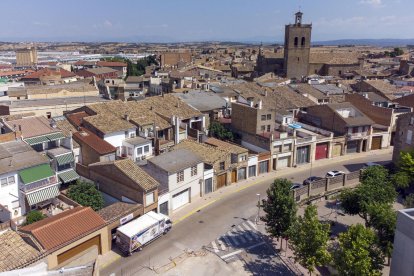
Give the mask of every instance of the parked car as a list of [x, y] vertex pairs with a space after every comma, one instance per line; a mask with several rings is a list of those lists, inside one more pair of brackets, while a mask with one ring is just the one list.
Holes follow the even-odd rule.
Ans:
[[365, 163], [363, 168], [366, 168], [374, 166], [383, 166], [381, 164], [373, 162], [369, 162]]
[[299, 183], [296, 183], [292, 184], [292, 185], [290, 189], [292, 190], [297, 189], [303, 186]]
[[315, 181], [317, 181], [323, 179], [322, 177], [312, 176], [308, 178], [303, 181], [303, 185], [308, 185]]
[[326, 175], [327, 178], [332, 178], [338, 176], [346, 174], [343, 171], [333, 170], [326, 173]]

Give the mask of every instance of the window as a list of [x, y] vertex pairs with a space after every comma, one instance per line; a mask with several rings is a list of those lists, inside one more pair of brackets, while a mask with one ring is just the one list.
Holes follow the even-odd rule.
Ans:
[[147, 193], [145, 196], [145, 204], [146, 206], [150, 205], [154, 203], [154, 192], [150, 192], [152, 193]]
[[280, 145], [275, 145], [274, 148], [274, 152], [282, 152], [282, 146]]
[[269, 124], [267, 127], [267, 132], [270, 132], [271, 128], [271, 126]]
[[338, 72], [338, 75], [342, 75], [342, 71], [340, 69]]
[[191, 169], [191, 176], [193, 176], [197, 175], [197, 164], [196, 166], [192, 166]]
[[411, 144], [412, 142], [412, 130], [408, 130], [407, 133], [406, 140], [406, 144]]
[[411, 117], [410, 120], [410, 125], [414, 125], [414, 117]]
[[301, 40], [301, 46], [305, 46], [305, 37], [302, 37]]
[[352, 133], [358, 133], [358, 127], [353, 127], [352, 129]]
[[271, 114], [267, 114], [267, 120], [271, 120]]
[[144, 153], [148, 153], [149, 151], [149, 145], [146, 145], [144, 148]]
[[132, 156], [132, 148], [128, 147], [127, 149], [128, 153], [128, 156]]
[[138, 148], [137, 149], [137, 155], [142, 155], [142, 147]]
[[265, 131], [266, 127], [267, 126], [263, 125], [261, 127], [261, 131]]
[[298, 46], [298, 37], [295, 37], [294, 40], [294, 46]]
[[177, 173], [177, 182], [181, 182], [184, 181], [184, 171], [181, 171]]
[[242, 155], [241, 157], [240, 155], [239, 162], [246, 161], [247, 160], [247, 156], [246, 155]]
[[1, 186], [2, 187], [3, 187], [7, 186], [7, 178], [4, 178], [0, 180]]
[[225, 162], [220, 162], [219, 167], [220, 170], [225, 170]]
[[261, 115], [261, 121], [265, 121], [266, 119], [266, 115]]
[[8, 184], [10, 185], [15, 183], [15, 177], [14, 176], [10, 176], [9, 178], [8, 176]]
[[46, 117], [49, 119], [51, 119], [51, 112], [46, 112]]
[[136, 135], [134, 132], [129, 134], [131, 135], [128, 137], [133, 138], [136, 136]]

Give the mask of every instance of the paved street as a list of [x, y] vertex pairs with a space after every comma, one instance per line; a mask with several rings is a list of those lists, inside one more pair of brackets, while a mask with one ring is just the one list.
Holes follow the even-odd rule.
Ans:
[[[265, 195], [266, 190], [275, 177], [284, 177], [296, 182], [301, 182], [310, 175], [323, 176], [327, 171], [335, 169], [346, 171], [352, 171], [360, 169], [365, 162], [388, 162], [391, 158], [391, 150], [371, 152], [352, 156], [344, 156], [336, 159], [319, 161], [315, 162], [312, 167], [308, 165], [304, 167], [292, 168], [258, 177], [253, 180], [249, 180], [244, 183], [238, 183], [220, 190], [211, 195], [195, 201], [172, 216], [175, 223], [171, 232], [165, 236], [155, 241], [140, 252], [135, 253], [127, 258], [114, 258], [114, 260], [105, 260], [101, 266], [101, 275], [138, 275], [155, 275], [152, 269], [160, 267], [170, 262], [170, 259], [182, 254], [186, 250], [199, 250], [230, 230], [233, 225], [242, 225], [248, 219], [255, 216], [258, 210], [256, 206], [258, 198], [257, 194]], [[217, 248], [220, 245], [216, 243]]]

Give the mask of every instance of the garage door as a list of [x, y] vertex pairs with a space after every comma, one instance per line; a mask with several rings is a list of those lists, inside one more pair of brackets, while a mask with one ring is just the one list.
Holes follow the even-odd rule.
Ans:
[[248, 169], [249, 174], [248, 177], [252, 177], [256, 176], [256, 172], [257, 170], [256, 165], [251, 165], [253, 166], [249, 166]]
[[315, 158], [315, 160], [318, 160], [328, 158], [328, 143], [321, 143], [316, 145]]
[[227, 174], [224, 174], [217, 176], [217, 189], [222, 188], [222, 187], [226, 186], [227, 180]]
[[259, 163], [259, 175], [265, 173], [267, 173], [269, 170], [268, 171], [269, 167], [269, 160], [265, 160], [267, 161], [263, 161]]
[[158, 211], [162, 214], [167, 215], [169, 214], [168, 210], [169, 212], [168, 207], [168, 201], [165, 202], [164, 201], [161, 205], [160, 203], [159, 210], [161, 211]]
[[185, 204], [189, 203], [189, 198], [190, 192], [189, 194], [189, 189], [187, 189], [177, 194], [173, 195], [172, 204], [172, 209], [174, 210], [185, 205]]
[[335, 144], [332, 149], [332, 157], [334, 157], [341, 156], [342, 146], [341, 144]]
[[349, 153], [356, 153], [358, 150], [358, 141], [356, 140], [354, 141], [348, 141], [347, 144], [347, 148], [346, 152]]
[[239, 168], [238, 173], [238, 181], [246, 179], [246, 167], [242, 168]]
[[58, 255], [57, 257], [58, 265], [59, 265], [69, 260], [74, 257], [85, 253], [90, 250], [94, 250], [96, 251], [96, 255], [101, 253], [100, 236], [101, 235], [99, 235], [92, 238], [63, 253]]
[[375, 136], [377, 137], [372, 137], [371, 151], [372, 150], [376, 150], [381, 149], [382, 137], [383, 136]]
[[284, 157], [282, 157], [278, 159], [277, 165], [277, 169], [285, 168], [289, 166], [290, 157], [288, 156]]
[[212, 192], [213, 190], [213, 179], [211, 178], [209, 178], [205, 180], [205, 194], [208, 194]]

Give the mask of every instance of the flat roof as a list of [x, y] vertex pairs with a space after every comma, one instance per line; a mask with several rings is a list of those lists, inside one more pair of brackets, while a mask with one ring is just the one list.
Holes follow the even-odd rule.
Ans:
[[202, 158], [188, 149], [178, 149], [171, 152], [168, 152], [158, 156], [152, 158], [147, 161], [153, 164], [158, 167], [170, 173], [174, 173], [201, 163], [202, 163]]

